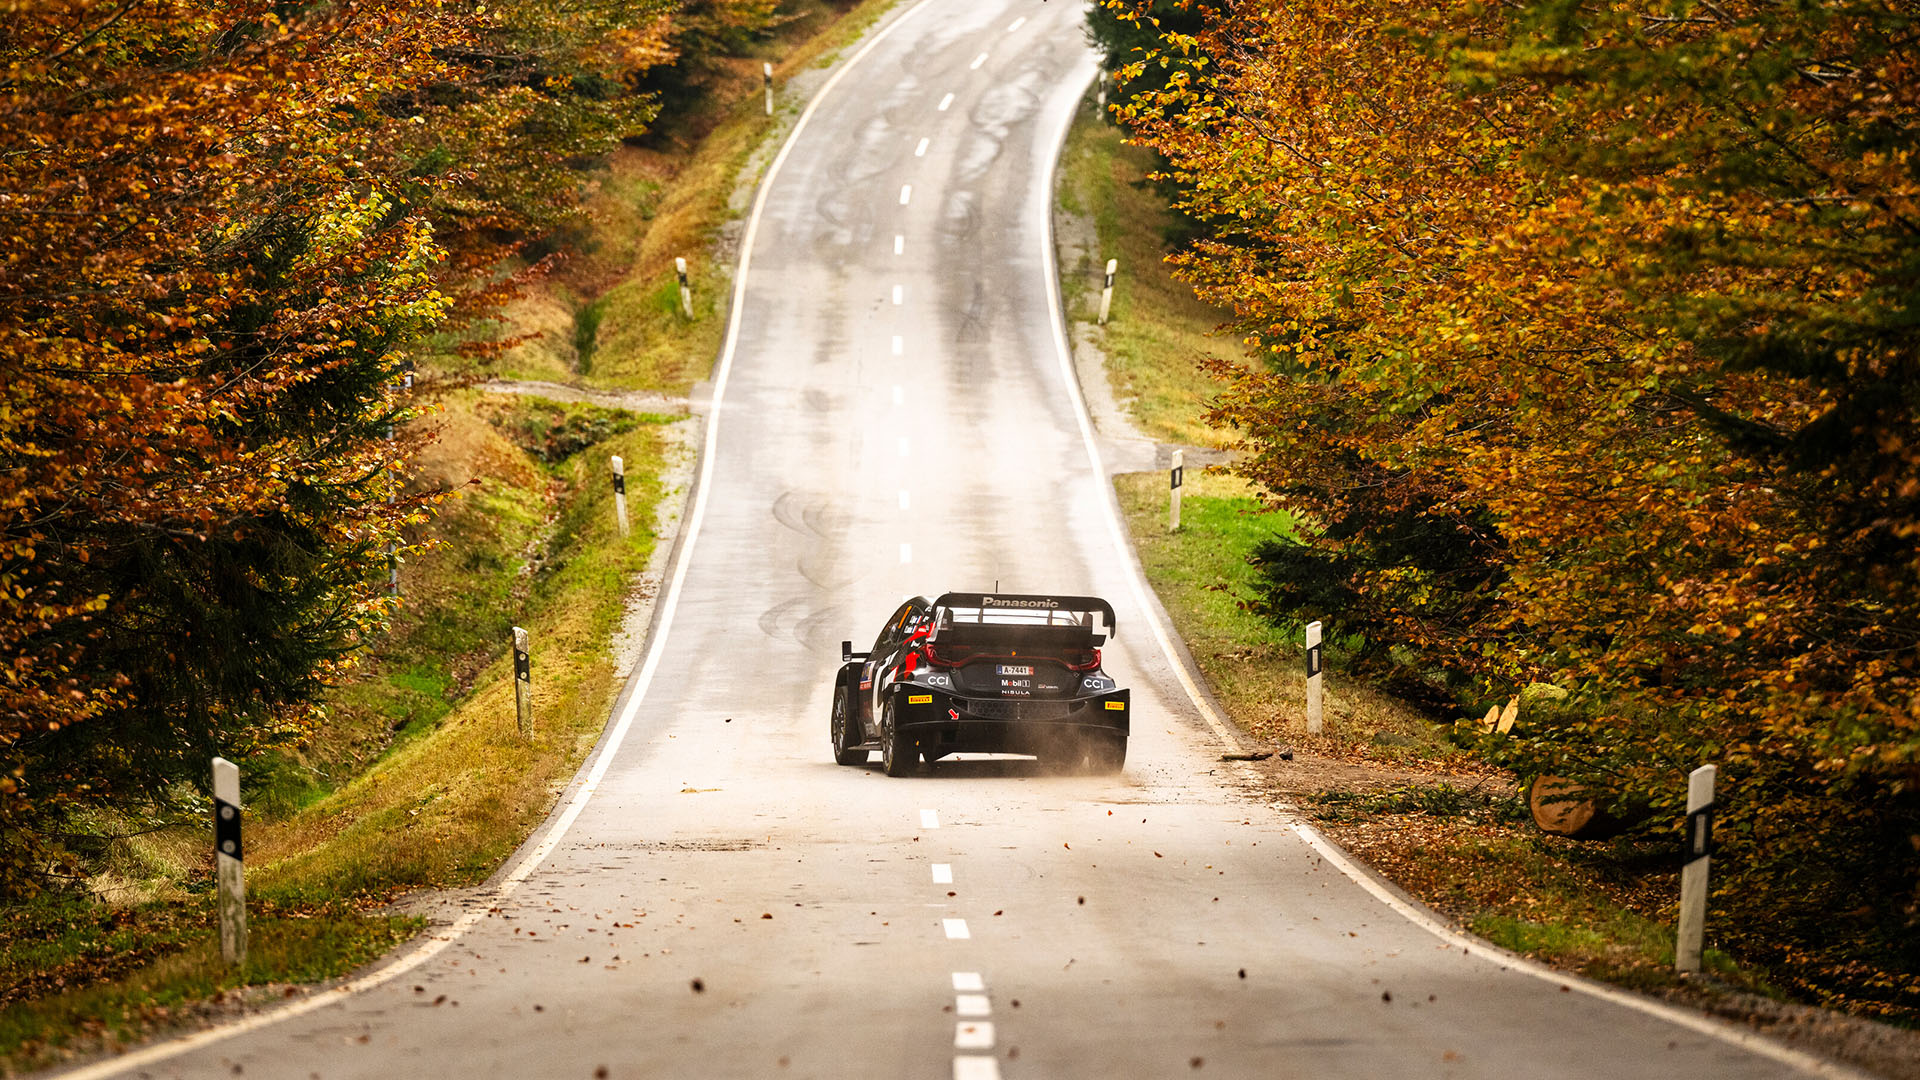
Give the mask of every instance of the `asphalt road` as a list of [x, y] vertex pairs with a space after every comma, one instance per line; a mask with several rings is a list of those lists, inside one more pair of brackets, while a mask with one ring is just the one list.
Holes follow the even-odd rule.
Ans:
[[[754, 223], [731, 363], [721, 377], [703, 497], [656, 652], [582, 785], [507, 884], [400, 976], [138, 1068], [147, 1075], [311, 1077], [1400, 1077], [1796, 1076], [1782, 1061], [1519, 970], [1414, 924], [1322, 857], [1218, 760], [1222, 742], [1181, 686], [1142, 609], [1059, 352], [1046, 251], [1047, 177], [1067, 119], [1094, 71], [1075, 4], [1037, 0], [935, 0], [903, 11], [823, 95], [779, 165]], [[827, 695], [843, 637], [863, 648], [904, 595], [997, 587], [1006, 591], [1099, 593], [1119, 610], [1107, 667], [1135, 694], [1131, 760], [1120, 777], [1051, 777], [1020, 759], [949, 760], [913, 779], [832, 764]]]

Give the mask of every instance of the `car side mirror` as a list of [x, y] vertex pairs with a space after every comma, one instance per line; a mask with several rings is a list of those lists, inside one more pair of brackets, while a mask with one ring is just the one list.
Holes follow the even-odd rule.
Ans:
[[849, 662], [852, 658], [852, 642], [849, 640], [843, 640], [842, 645], [842, 662]]

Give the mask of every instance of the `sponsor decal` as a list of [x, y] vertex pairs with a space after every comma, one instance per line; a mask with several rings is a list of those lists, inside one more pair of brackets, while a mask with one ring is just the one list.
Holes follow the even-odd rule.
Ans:
[[948, 712], [949, 718], [956, 721], [961, 717], [957, 710], [953, 708], [949, 708]]
[[911, 695], [907, 698], [909, 704], [926, 704], [931, 703], [932, 699], [931, 695], [925, 694], [920, 695]]
[[1104, 703], [1105, 709], [1111, 711], [1124, 711], [1126, 707], [1126, 703], [1119, 701], [1108, 701]]
[[982, 608], [992, 607], [1038, 609], [1054, 609], [1060, 606], [1057, 601], [1049, 598], [1025, 600], [1021, 599], [1005, 599], [992, 596], [982, 596]]

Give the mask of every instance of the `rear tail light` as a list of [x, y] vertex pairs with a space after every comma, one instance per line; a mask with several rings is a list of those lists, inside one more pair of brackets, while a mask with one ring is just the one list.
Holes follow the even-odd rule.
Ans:
[[962, 646], [940, 645], [929, 643], [927, 647], [927, 660], [931, 666], [950, 668], [960, 664], [971, 658], [975, 650]]
[[1091, 650], [1071, 652], [1065, 657], [1068, 668], [1078, 671], [1085, 671], [1097, 669], [1101, 661], [1100, 650], [1096, 648]]

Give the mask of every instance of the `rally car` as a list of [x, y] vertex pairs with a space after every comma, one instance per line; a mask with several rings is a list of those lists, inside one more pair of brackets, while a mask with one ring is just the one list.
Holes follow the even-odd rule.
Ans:
[[1074, 771], [1117, 772], [1124, 764], [1129, 727], [1130, 696], [1102, 671], [1100, 646], [1115, 633], [1115, 615], [1107, 601], [1090, 597], [947, 592], [935, 599], [916, 597], [899, 606], [868, 652], [856, 652], [846, 640], [832, 698], [831, 734], [835, 759], [841, 765], [866, 765], [870, 749], [880, 749], [885, 774], [899, 777], [955, 752], [1028, 754]]

